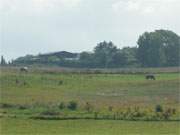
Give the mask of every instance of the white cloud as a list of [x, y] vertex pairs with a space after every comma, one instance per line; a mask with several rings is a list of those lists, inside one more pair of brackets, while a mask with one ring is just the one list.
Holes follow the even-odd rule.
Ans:
[[178, 0], [117, 0], [119, 1], [115, 1], [112, 5], [113, 10], [116, 12], [125, 12], [123, 11], [127, 12], [138, 13], [136, 12], [143, 14], [149, 14], [157, 12], [165, 12], [170, 11], [170, 10], [175, 8], [180, 7], [180, 1]]
[[69, 7], [70, 8], [78, 6], [78, 4], [83, 0], [31, 0], [33, 1], [33, 5], [35, 5], [41, 7], [51, 7], [49, 8], [54, 7], [58, 6], [61, 7], [63, 6], [64, 7]]
[[0, 31], [0, 35], [3, 47], [3, 54], [8, 57], [11, 58], [27, 54], [35, 54], [39, 52], [59, 51], [60, 50], [75, 51], [90, 50], [99, 42], [103, 40], [112, 40], [118, 47], [135, 45], [138, 37], [141, 34], [145, 31], [152, 31], [156, 29], [168, 29], [180, 34], [180, 20], [179, 18], [180, 0], [0, 0], [0, 25], [3, 24], [3, 32]]
[[43, 12], [48, 10], [51, 9], [55, 10], [54, 9], [58, 8], [58, 10], [63, 9], [69, 9], [73, 8], [77, 6], [81, 3], [82, 0], [0, 0], [1, 5], [0, 10], [0, 11], [7, 12], [31, 12], [35, 13], [43, 11]]

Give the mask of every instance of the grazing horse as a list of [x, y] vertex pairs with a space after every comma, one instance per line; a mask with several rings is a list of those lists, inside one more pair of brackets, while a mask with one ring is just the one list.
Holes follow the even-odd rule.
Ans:
[[26, 72], [27, 74], [28, 70], [28, 67], [21, 67], [20, 70], [22, 72]]
[[155, 76], [151, 74], [147, 74], [149, 75], [146, 75], [146, 79], [149, 80], [149, 79], [154, 80], [155, 80]]

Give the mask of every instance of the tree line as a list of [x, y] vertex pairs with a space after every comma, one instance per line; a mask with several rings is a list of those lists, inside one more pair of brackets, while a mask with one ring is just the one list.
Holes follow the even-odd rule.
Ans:
[[[62, 56], [56, 55], [46, 55], [48, 56], [42, 55], [35, 56], [27, 55], [29, 56], [19, 58], [9, 63], [13, 65], [23, 64], [27, 65], [38, 64], [54, 65], [58, 66], [69, 67], [92, 68], [109, 68], [132, 67], [162, 67], [179, 66], [180, 60], [180, 36], [172, 31], [166, 30], [156, 30], [153, 32], [146, 32], [139, 36], [139, 38], [137, 42], [137, 46], [133, 47], [125, 47], [121, 49], [116, 46], [112, 41], [105, 41], [98, 43], [95, 47], [92, 52], [82, 52], [78, 54], [74, 54], [75, 57], [71, 58], [66, 58]], [[1, 58], [1, 65], [7, 62]]]

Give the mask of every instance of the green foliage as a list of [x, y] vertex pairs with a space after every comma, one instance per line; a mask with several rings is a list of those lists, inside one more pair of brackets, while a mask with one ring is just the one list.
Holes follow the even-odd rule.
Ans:
[[98, 119], [98, 114], [99, 114], [96, 110], [94, 113], [94, 119]]
[[5, 59], [2, 55], [1, 58], [0, 65], [4, 66], [5, 65], [7, 64]]
[[94, 62], [94, 54], [89, 52], [82, 52], [81, 54], [80, 52], [80, 57], [79, 61], [80, 63], [80, 67], [89, 67], [87, 68], [95, 67]]
[[108, 68], [112, 63], [113, 57], [116, 53], [117, 52], [117, 48], [112, 42], [108, 42], [104, 41], [105, 42], [101, 42], [94, 48], [94, 52], [95, 64], [97, 67], [103, 67]]
[[155, 112], [163, 112], [163, 107], [160, 105], [156, 105], [155, 108]]
[[58, 106], [59, 110], [60, 108], [61, 110], [66, 108], [66, 106], [64, 102], [61, 102]]
[[85, 106], [85, 110], [89, 112], [92, 112], [93, 110], [93, 106], [88, 102], [86, 102]]
[[146, 32], [138, 38], [138, 58], [142, 66], [147, 67], [153, 67], [172, 66], [178, 66], [180, 62], [180, 58], [179, 54], [180, 50], [180, 38], [178, 35], [171, 31], [165, 30], [157, 30], [154, 32]]
[[[11, 63], [17, 65], [39, 65], [60, 66], [64, 67], [93, 68], [108, 68], [131, 67], [152, 67], [179, 66], [180, 62], [180, 37], [175, 33], [171, 31], [165, 30], [157, 30], [153, 32], [146, 32], [141, 35], [137, 41], [138, 47], [125, 47], [121, 49], [114, 45], [114, 43], [110, 41], [111, 42], [104, 41], [97, 44], [92, 52], [87, 52], [75, 53], [65, 52], [65, 51], [46, 54], [36, 55], [38, 56], [27, 55], [23, 57], [18, 58]], [[4, 59], [1, 58], [1, 66], [4, 62]]]
[[42, 112], [41, 111], [40, 116], [45, 116], [43, 115], [48, 116], [55, 116], [59, 115], [59, 112], [58, 112], [54, 110], [46, 110]]
[[75, 101], [70, 101], [67, 106], [68, 109], [72, 110], [76, 110], [78, 106], [78, 103]]
[[111, 106], [109, 106], [108, 109], [111, 113], [113, 111], [113, 107]]

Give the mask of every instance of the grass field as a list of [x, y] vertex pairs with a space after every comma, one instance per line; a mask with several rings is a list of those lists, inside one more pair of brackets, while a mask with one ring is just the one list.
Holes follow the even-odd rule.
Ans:
[[125, 121], [99, 120], [76, 120], [56, 121], [52, 121], [46, 120], [48, 121], [20, 119], [15, 119], [3, 118], [2, 120], [1, 118], [2, 127], [1, 131], [2, 130], [1, 134], [14, 134], [12, 135], [19, 134], [42, 134], [40, 135], [47, 134], [68, 135], [122, 135], [174, 135], [179, 135], [180, 131], [178, 130], [179, 126], [179, 122], [141, 122]]
[[[180, 112], [179, 103], [179, 95], [180, 91], [179, 78], [179, 73], [161, 73], [157, 72], [155, 75], [157, 80], [146, 80], [145, 75], [141, 73], [135, 74], [105, 74], [73, 73], [67, 72], [65, 73], [53, 71], [50, 72], [38, 70], [39, 71], [33, 70], [27, 73], [21, 73], [17, 70], [11, 69], [1, 69], [0, 80], [1, 87], [0, 91], [1, 97], [0, 103], [1, 103], [0, 111], [1, 129], [1, 134], [63, 134], [71, 135], [72, 134], [82, 135], [97, 134], [113, 134], [122, 134], [133, 135], [140, 134], [144, 135], [149, 134], [158, 134], [179, 135], [178, 128], [180, 128], [179, 116]], [[43, 114], [45, 112], [52, 117], [59, 118], [66, 118], [69, 120], [48, 120], [30, 119], [33, 117]], [[67, 105], [71, 101], [75, 101], [78, 105], [77, 109], [72, 111], [66, 108], [64, 109], [59, 109], [58, 105], [63, 102]], [[156, 113], [154, 109], [156, 105], [161, 105], [164, 111]], [[168, 117], [168, 119], [164, 119], [170, 109], [175, 110], [172, 116]], [[94, 116], [98, 118], [102, 120], [94, 120]], [[149, 121], [143, 121], [150, 117]], [[158, 117], [163, 117], [156, 121]], [[71, 118], [76, 118], [76, 120], [72, 120]], [[91, 110], [86, 109], [88, 106]]]

